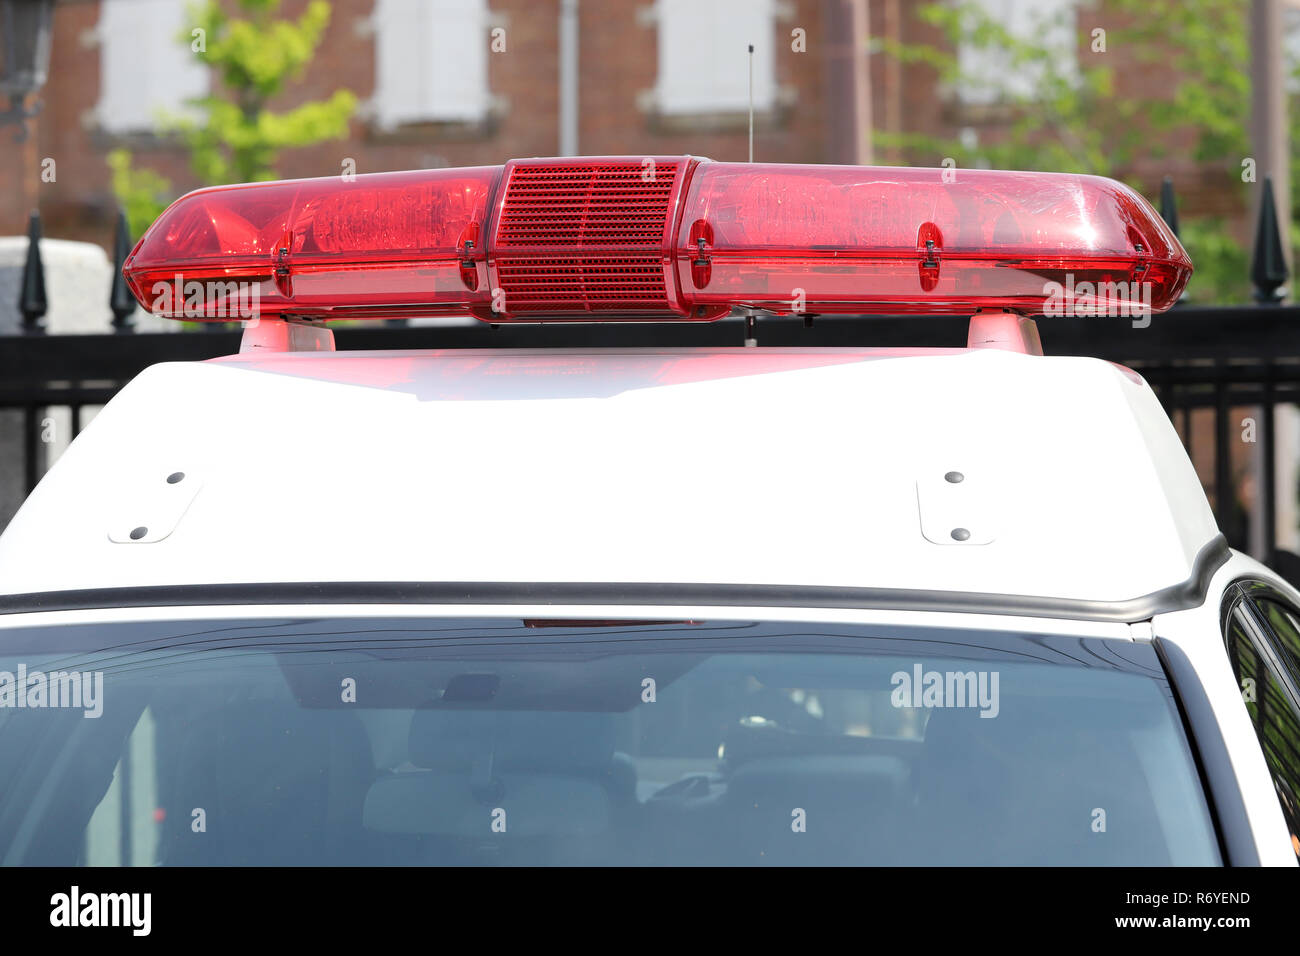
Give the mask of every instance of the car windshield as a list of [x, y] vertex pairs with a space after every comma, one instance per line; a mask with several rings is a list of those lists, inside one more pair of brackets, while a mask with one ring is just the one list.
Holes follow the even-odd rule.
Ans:
[[8, 865], [845, 864], [1219, 864], [1216, 833], [1169, 684], [1151, 645], [1103, 639], [989, 631], [740, 621], [619, 621], [375, 616], [151, 621], [0, 629], [0, 857]]

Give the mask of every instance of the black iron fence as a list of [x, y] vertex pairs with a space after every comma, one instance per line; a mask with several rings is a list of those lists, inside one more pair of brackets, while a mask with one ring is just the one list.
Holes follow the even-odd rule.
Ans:
[[[1127, 318], [1055, 318], [1039, 320], [1045, 353], [1061, 355], [1089, 355], [1126, 365], [1142, 373], [1155, 390], [1196, 461], [1212, 463], [1201, 474], [1221, 525], [1235, 546], [1249, 551], [1248, 519], [1254, 507], [1262, 508], [1263, 539], [1254, 550], [1272, 555], [1279, 490], [1294, 497], [1296, 490], [1276, 488], [1277, 408], [1300, 403], [1300, 306], [1246, 307], [1180, 307], [1139, 329]], [[0, 408], [22, 413], [22, 455], [26, 488], [33, 488], [46, 466], [43, 425], [51, 408], [70, 408], [72, 434], [79, 432], [85, 408], [104, 404], [118, 389], [147, 366], [164, 361], [199, 360], [238, 352], [240, 331], [224, 327], [210, 332], [0, 337]], [[745, 329], [737, 320], [704, 325], [608, 325], [408, 327], [379, 324], [338, 327], [335, 332], [339, 349], [734, 346], [742, 343]], [[961, 347], [966, 343], [967, 319], [947, 316], [839, 316], [817, 319], [809, 328], [800, 319], [768, 318], [757, 322], [758, 347], [825, 346]], [[1239, 499], [1233, 451], [1244, 441], [1258, 445], [1258, 505]]]

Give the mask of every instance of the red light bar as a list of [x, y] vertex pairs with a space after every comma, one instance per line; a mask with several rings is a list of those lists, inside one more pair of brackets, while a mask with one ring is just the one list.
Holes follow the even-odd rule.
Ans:
[[895, 312], [968, 314], [984, 308], [1032, 314], [1151, 314], [1171, 307], [1191, 274], [1191, 260], [1148, 202], [1122, 184], [1096, 176], [972, 170], [733, 164], [681, 156], [514, 160], [502, 166], [254, 184], [199, 190], [174, 203], [144, 235], [123, 269], [134, 295], [149, 310], [176, 318], [239, 318], [251, 292], [257, 315], [352, 318], [470, 313], [485, 321], [710, 321], [740, 306], [780, 313]]
[[124, 274], [134, 295], [146, 309], [171, 318], [238, 319], [252, 298], [261, 316], [287, 314], [315, 318], [356, 318], [369, 316], [458, 314], [491, 298], [483, 287], [485, 254], [481, 237], [491, 194], [501, 167], [477, 167], [250, 184], [197, 190], [179, 199], [150, 227], [124, 264]]
[[683, 188], [699, 161], [688, 157], [604, 158], [517, 160], [505, 164], [500, 196], [491, 230], [489, 273], [496, 298], [494, 313], [475, 312], [488, 321], [583, 320], [619, 321], [715, 319], [730, 312], [729, 304], [718, 303], [693, 310], [682, 301], [671, 261], [674, 235]]
[[981, 307], [1051, 315], [1059, 305], [1077, 315], [1144, 304], [1157, 313], [1173, 306], [1191, 273], [1191, 262], [1175, 236], [1144, 199], [1119, 182], [1095, 176], [974, 170], [707, 163], [693, 177], [678, 235], [677, 267], [685, 301], [700, 307], [723, 303], [785, 313], [910, 312], [967, 314]]

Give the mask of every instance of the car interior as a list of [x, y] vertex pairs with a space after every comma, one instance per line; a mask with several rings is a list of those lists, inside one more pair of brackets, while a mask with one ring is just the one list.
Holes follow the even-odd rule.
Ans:
[[[122, 678], [99, 720], [9, 710], [0, 717], [0, 768], [11, 782], [0, 808], [0, 839], [8, 862], [159, 865], [689, 865], [1165, 864], [1217, 861], [1218, 840], [1167, 685], [1139, 673], [1003, 659], [931, 659], [930, 667], [999, 670], [1002, 694], [996, 712], [974, 706], [902, 706], [890, 683], [913, 664], [903, 654], [781, 653], [584, 653], [582, 662], [551, 660], [541, 645], [524, 655], [423, 656], [409, 651], [204, 651], [206, 658]], [[357, 702], [339, 699], [347, 680], [356, 680]]]

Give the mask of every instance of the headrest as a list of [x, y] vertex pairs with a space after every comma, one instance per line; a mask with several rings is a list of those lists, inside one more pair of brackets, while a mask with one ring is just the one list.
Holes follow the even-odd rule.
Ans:
[[493, 823], [498, 820], [506, 826], [506, 839], [538, 837], [590, 837], [607, 831], [611, 821], [610, 798], [599, 783], [576, 776], [520, 773], [509, 775], [500, 802], [479, 796], [462, 778], [436, 773], [403, 773], [379, 778], [371, 787], [364, 802], [363, 827], [385, 833], [419, 834], [472, 839], [481, 842], [494, 837]]
[[995, 765], [1006, 762], [1021, 764], [1029, 751], [1036, 753], [1051, 749], [1060, 744], [1058, 735], [1075, 722], [1053, 702], [1019, 698], [1010, 701], [1004, 697], [1001, 709], [996, 717], [982, 717], [976, 708], [937, 708], [929, 715], [924, 736], [924, 756], [927, 761], [941, 761], [950, 765], [987, 764], [990, 760]]
[[607, 769], [614, 756], [614, 731], [612, 715], [603, 713], [536, 711], [460, 710], [434, 704], [415, 710], [408, 735], [409, 760], [418, 767], [468, 773], [476, 761], [492, 756], [493, 771], [526, 770], [565, 772]]

